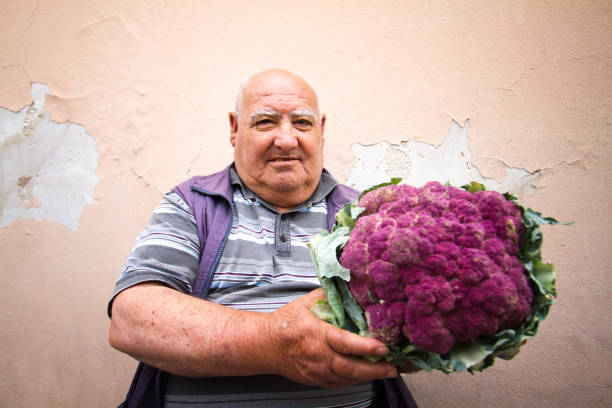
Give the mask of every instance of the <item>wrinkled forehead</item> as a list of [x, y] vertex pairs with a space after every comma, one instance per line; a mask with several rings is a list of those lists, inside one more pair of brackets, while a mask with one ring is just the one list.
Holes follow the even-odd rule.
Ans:
[[269, 108], [269, 109], [281, 112], [288, 112], [298, 110], [309, 110], [316, 113], [318, 118], [318, 104], [316, 95], [310, 86], [304, 81], [299, 78], [295, 78], [280, 76], [275, 76], [262, 79], [254, 78], [246, 84], [243, 96], [243, 108], [249, 111]]

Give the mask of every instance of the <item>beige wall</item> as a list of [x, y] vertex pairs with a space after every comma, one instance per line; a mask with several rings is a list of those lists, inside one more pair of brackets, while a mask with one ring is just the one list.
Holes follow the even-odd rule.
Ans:
[[[410, 140], [436, 146], [442, 143], [454, 120], [463, 126], [469, 118], [470, 164], [486, 178], [505, 179], [504, 165], [538, 175], [524, 201], [548, 215], [575, 222], [573, 226], [545, 228], [545, 258], [557, 265], [559, 298], [536, 338], [511, 362], [499, 362], [485, 373], [449, 375], [421, 373], [406, 378], [422, 407], [607, 407], [612, 399], [610, 298], [611, 182], [612, 11], [609, 1], [215, 1], [3, 0], [0, 4], [0, 108], [0, 158], [4, 221], [0, 230], [0, 346], [1, 354], [0, 407], [110, 407], [122, 398], [136, 364], [107, 345], [106, 301], [134, 239], [163, 193], [185, 177], [218, 169], [232, 159], [226, 119], [239, 81], [248, 74], [267, 67], [283, 67], [304, 75], [316, 86], [327, 117], [326, 166], [342, 181], [353, 169], [353, 147], [386, 141], [395, 146]], [[45, 100], [34, 104], [30, 84], [49, 89]]]

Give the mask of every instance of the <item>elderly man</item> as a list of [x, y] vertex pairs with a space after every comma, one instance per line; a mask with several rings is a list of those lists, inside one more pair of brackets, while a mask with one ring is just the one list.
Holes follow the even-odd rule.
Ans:
[[241, 88], [234, 113], [229, 113], [230, 141], [234, 149], [234, 163], [219, 173], [191, 179], [166, 194], [132, 250], [109, 303], [111, 345], [141, 361], [125, 406], [206, 407], [300, 407], [323, 406], [332, 407], [409, 406], [410, 395], [403, 387], [396, 368], [384, 362], [374, 364], [362, 359], [362, 355], [381, 356], [389, 352], [384, 344], [372, 338], [365, 338], [326, 324], [311, 313], [309, 308], [323, 296], [305, 244], [311, 236], [332, 226], [335, 212], [358, 193], [336, 182], [323, 168], [325, 115], [320, 115], [315, 91], [301, 78], [283, 70], [270, 70], [253, 75]]

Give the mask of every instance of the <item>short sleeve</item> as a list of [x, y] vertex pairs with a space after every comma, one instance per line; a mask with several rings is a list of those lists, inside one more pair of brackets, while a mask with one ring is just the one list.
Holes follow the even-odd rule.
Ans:
[[154, 211], [148, 223], [138, 236], [116, 283], [114, 291], [108, 304], [108, 310], [109, 316], [113, 299], [122, 291], [134, 285], [145, 282], [155, 281], [163, 283], [183, 293], [191, 293], [199, 265], [200, 257], [200, 245], [195, 218], [190, 208], [178, 194], [172, 192], [165, 195]]

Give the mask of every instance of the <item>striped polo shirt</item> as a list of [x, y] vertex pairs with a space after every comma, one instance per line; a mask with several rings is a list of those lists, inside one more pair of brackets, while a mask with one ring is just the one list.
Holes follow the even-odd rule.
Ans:
[[[234, 208], [231, 229], [219, 262], [215, 270], [207, 300], [237, 309], [264, 312], [271, 312], [318, 287], [319, 283], [306, 245], [312, 236], [327, 228], [327, 209], [325, 199], [337, 183], [330, 175], [323, 173], [317, 188], [309, 200], [287, 212], [281, 214], [271, 205], [258, 197], [243, 184], [234, 168], [229, 173], [233, 191]], [[368, 407], [374, 399], [374, 388], [371, 382], [339, 390], [328, 390], [296, 383], [282, 377], [273, 375], [245, 377], [193, 378], [169, 375], [165, 404], [166, 408], [198, 407]], [[189, 206], [176, 193], [167, 193], [154, 211], [152, 218], [137, 239], [136, 243], [117, 282], [113, 297], [122, 290], [137, 283], [154, 280], [162, 282], [184, 293], [191, 293], [200, 260], [199, 243], [195, 219]]]
[[310, 199], [289, 211], [281, 214], [271, 205], [260, 199], [242, 183], [234, 169], [230, 172], [230, 181], [233, 187], [233, 197], [235, 208], [231, 229], [219, 262], [215, 271], [207, 299], [216, 303], [239, 309], [264, 312], [270, 312], [318, 287], [319, 283], [311, 259], [307, 243], [312, 236], [327, 228], [327, 210], [325, 198], [337, 183], [331, 176], [324, 174], [318, 187]]

